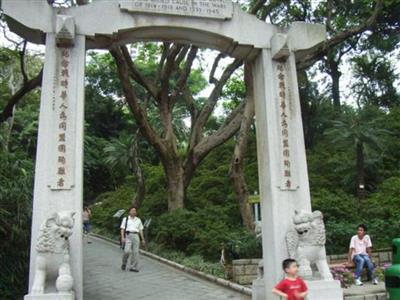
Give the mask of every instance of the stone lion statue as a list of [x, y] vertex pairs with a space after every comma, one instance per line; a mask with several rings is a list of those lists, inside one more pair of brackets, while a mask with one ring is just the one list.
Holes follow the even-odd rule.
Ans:
[[296, 211], [293, 220], [294, 227], [286, 234], [286, 243], [290, 258], [296, 259], [299, 263], [299, 274], [305, 278], [313, 278], [312, 265], [316, 265], [322, 279], [329, 280], [333, 278], [326, 260], [325, 241], [326, 243], [325, 229], [322, 212], [318, 211], [311, 212], [301, 211]]
[[34, 277], [31, 294], [44, 294], [46, 287], [46, 283], [54, 283], [58, 293], [72, 293], [73, 283], [73, 278], [71, 274], [69, 248], [69, 237], [73, 234], [74, 218], [75, 212], [66, 211], [62, 211], [49, 216], [41, 226], [36, 248], [37, 253]]

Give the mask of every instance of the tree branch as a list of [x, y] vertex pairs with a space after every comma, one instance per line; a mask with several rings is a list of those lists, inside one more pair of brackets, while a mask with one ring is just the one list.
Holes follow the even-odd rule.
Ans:
[[10, 117], [12, 116], [14, 106], [27, 94], [31, 91], [40, 86], [42, 81], [43, 69], [35, 77], [29, 80], [13, 95], [11, 97], [3, 110], [0, 115], [0, 123], [4, 122], [5, 121]]
[[138, 100], [129, 79], [129, 69], [128, 64], [124, 58], [121, 48], [117, 47], [111, 47], [110, 52], [114, 58], [117, 66], [118, 74], [124, 93], [126, 100], [131, 111], [134, 116], [142, 134], [146, 137], [149, 142], [156, 150], [161, 156], [165, 156], [166, 150], [160, 138], [150, 124], [147, 118], [147, 114], [143, 110], [139, 104]]
[[162, 48], [162, 55], [161, 53], [160, 61], [158, 65], [157, 71], [156, 78], [155, 82], [159, 82], [166, 58], [167, 57], [170, 45], [170, 43], [164, 42]]
[[201, 131], [204, 127], [212, 112], [217, 102], [219, 97], [220, 97], [224, 86], [234, 72], [242, 65], [243, 61], [239, 59], [235, 59], [224, 71], [211, 93], [207, 101], [202, 108], [195, 123], [196, 124], [192, 124], [192, 129], [191, 143], [189, 144], [195, 145], [200, 137]]
[[22, 51], [19, 52], [20, 61], [20, 65], [21, 71], [23, 78], [23, 84], [25, 85], [28, 81], [28, 77], [26, 73], [25, 66], [25, 57], [27, 42], [25, 39], [23, 43], [23, 47]]
[[125, 45], [120, 47], [125, 60], [127, 63], [128, 68], [130, 76], [138, 83], [145, 88], [152, 97], [156, 100], [157, 100], [157, 87], [152, 83], [145, 78], [139, 71], [132, 60], [128, 50], [126, 46]]
[[237, 132], [240, 127], [241, 122], [246, 101], [243, 101], [229, 116], [224, 123], [216, 132], [209, 136], [205, 138], [199, 143], [195, 147], [193, 152], [198, 161], [201, 161], [211, 150], [227, 141], [229, 139]]
[[182, 48], [177, 56], [175, 60], [175, 69], [179, 69], [180, 65], [181, 64], [183, 60], [186, 56], [188, 52], [191, 47], [188, 45], [182, 45]]
[[226, 54], [222, 53], [219, 53], [215, 59], [213, 63], [212, 68], [210, 72], [209, 79], [209, 83], [213, 84], [217, 84], [218, 81], [214, 76], [220, 60], [226, 57]]
[[195, 105], [193, 97], [191, 93], [188, 89], [189, 88], [185, 88], [182, 92], [183, 99], [185, 100], [186, 106], [188, 109], [190, 113], [191, 117], [191, 124], [194, 124], [197, 117], [197, 113], [198, 113], [197, 109]]
[[383, 0], [377, 0], [374, 10], [371, 16], [363, 23], [351, 29], [348, 29], [340, 32], [330, 39], [326, 41], [324, 41], [309, 49], [297, 52], [296, 55], [297, 69], [300, 70], [308, 68], [310, 66], [327, 54], [331, 48], [339, 44], [348, 38], [364, 32], [369, 29], [372, 29], [375, 25], [378, 17], [383, 8]]
[[173, 107], [169, 102], [169, 98], [170, 78], [176, 66], [176, 58], [179, 54], [183, 47], [182, 45], [174, 44], [170, 48], [167, 55], [165, 64], [161, 74], [161, 89], [159, 95], [160, 108], [162, 115], [165, 128], [168, 131], [172, 130], [171, 125], [169, 118]]
[[188, 54], [185, 65], [184, 69], [182, 70], [181, 74], [178, 79], [176, 85], [176, 91], [179, 91], [183, 89], [184, 85], [186, 85], [188, 79], [192, 68], [193, 63], [196, 57], [198, 49], [198, 47], [194, 46], [192, 46]]
[[248, 143], [248, 139], [252, 123], [253, 125], [255, 111], [254, 106], [254, 93], [253, 86], [252, 69], [250, 64], [245, 64], [244, 73], [246, 89], [246, 103], [235, 145], [233, 156], [230, 165], [229, 173], [232, 180], [235, 193], [239, 203], [243, 224], [248, 230], [252, 230], [254, 226], [251, 208], [248, 201], [249, 192], [244, 173], [245, 169], [245, 163], [244, 161]]

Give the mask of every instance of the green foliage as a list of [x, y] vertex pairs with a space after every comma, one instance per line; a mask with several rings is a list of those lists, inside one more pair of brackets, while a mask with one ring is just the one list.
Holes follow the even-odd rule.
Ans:
[[400, 225], [398, 221], [400, 217], [400, 199], [398, 195], [400, 194], [400, 177], [393, 177], [386, 180], [380, 184], [376, 192], [371, 194], [368, 198], [360, 202], [353, 197], [343, 192], [334, 193], [323, 190], [313, 194], [313, 209], [322, 211], [324, 215], [327, 234], [327, 252], [331, 254], [344, 253], [347, 251], [349, 242], [352, 235], [356, 234], [356, 228], [358, 224], [363, 223], [367, 225], [369, 234], [371, 235], [375, 249], [386, 248], [390, 246], [393, 238], [398, 237], [400, 230]]
[[234, 226], [229, 219], [228, 208], [217, 206], [210, 206], [196, 211], [179, 210], [162, 215], [156, 219], [152, 227], [151, 232], [156, 242], [169, 249], [175, 249], [183, 252], [188, 255], [199, 254], [206, 258], [214, 261], [219, 258], [221, 249], [224, 245], [233, 244], [237, 247], [237, 251], [241, 258], [250, 257], [259, 253], [260, 246], [255, 239], [254, 234], [249, 234], [242, 228]]
[[400, 105], [400, 92], [395, 88], [395, 83], [399, 78], [399, 77], [392, 63], [388, 58], [381, 54], [365, 54], [365, 55], [354, 57], [353, 62], [354, 75], [356, 82], [353, 84], [352, 89], [355, 94], [359, 104], [372, 105], [389, 108]]
[[[353, 71], [351, 92], [358, 105], [358, 109], [342, 104], [339, 112], [332, 107], [330, 94], [321, 86], [332, 87], [330, 83], [321, 82], [312, 69], [298, 74], [311, 189], [314, 208], [324, 212], [327, 234], [327, 249], [329, 253], [342, 253], [347, 251], [349, 241], [358, 223], [366, 223], [376, 248], [387, 247], [400, 230], [400, 122], [399, 93], [395, 51], [399, 41], [398, 35], [400, 6], [398, 1], [384, 1], [384, 8], [373, 31], [354, 37], [335, 47], [327, 56], [337, 59], [339, 51], [347, 51], [347, 56], [338, 61], [347, 61]], [[145, 173], [147, 193], [139, 214], [144, 219], [152, 218], [153, 222], [150, 228], [151, 250], [168, 258], [202, 271], [222, 276], [222, 269], [217, 262], [222, 245], [244, 258], [261, 256], [260, 246], [254, 235], [242, 229], [239, 208], [236, 202], [229, 177], [229, 167], [235, 140], [232, 139], [209, 154], [201, 163], [187, 191], [187, 209], [168, 214], [166, 180], [157, 154], [147, 142], [140, 141], [141, 161]], [[114, 61], [110, 54], [90, 52], [86, 70], [84, 200], [93, 204], [93, 222], [101, 233], [111, 236], [117, 235], [120, 221], [111, 217], [119, 209], [129, 207], [135, 194], [135, 189], [129, 168], [129, 141], [138, 128], [125, 104]], [[1, 262], [0, 293], [2, 299], [14, 299], [25, 294], [27, 284], [33, 167], [37, 141], [39, 97], [41, 91], [37, 90], [25, 96], [17, 105], [13, 124], [0, 124], [0, 258]], [[326, 22], [329, 6], [333, 4], [335, 11], [330, 20], [329, 35], [358, 26], [370, 16], [374, 8], [375, 0], [321, 2], [297, 1], [271, 1], [268, 5], [271, 10], [261, 9], [258, 15], [277, 25], [289, 25], [292, 21]], [[241, 69], [230, 78], [223, 91], [222, 103], [218, 103], [218, 112], [208, 119], [204, 133], [205, 137], [216, 131], [226, 119], [227, 114], [235, 108], [246, 95]], [[18, 89], [22, 82], [18, 51], [1, 47], [0, 52], [0, 109], [4, 108], [13, 90]], [[162, 43], [144, 43], [130, 46], [136, 67], [148, 81], [153, 83], [162, 51]], [[199, 110], [204, 103], [203, 92], [209, 88], [202, 65], [208, 63], [210, 51], [200, 50], [188, 80], [190, 91], [194, 94], [193, 105]], [[180, 156], [185, 158], [190, 127], [187, 122], [189, 116], [183, 97], [179, 96], [173, 112], [173, 125]], [[365, 201], [359, 202], [354, 198], [355, 175], [355, 143], [361, 139], [366, 146], [365, 170], [368, 193]], [[255, 134], [254, 129], [250, 134], [245, 174], [250, 193], [258, 190], [257, 158]], [[150, 124], [160, 133], [162, 129], [158, 106], [147, 99], [147, 93], [140, 85], [133, 83], [141, 106], [146, 104]], [[42, 57], [28, 53], [25, 58], [29, 78], [36, 75], [42, 64]], [[323, 75], [330, 71], [324, 66], [319, 69]], [[175, 86], [177, 78], [171, 78], [171, 87]], [[241, 3], [242, 7], [248, 7], [251, 3]]]
[[132, 202], [132, 196], [134, 192], [132, 188], [128, 186], [123, 186], [112, 192], [107, 192], [100, 195], [96, 200], [96, 204], [92, 206], [92, 222], [96, 227], [104, 229], [109, 232], [117, 232], [120, 224], [120, 220], [112, 217], [120, 209], [128, 209]]
[[151, 252], [155, 254], [193, 269], [209, 274], [222, 278], [226, 277], [225, 276], [225, 270], [222, 264], [219, 263], [206, 261], [203, 257], [199, 255], [195, 255], [189, 256], [185, 253], [173, 250], [166, 249], [158, 244], [151, 242], [148, 247]]
[[30, 243], [30, 232], [32, 204], [33, 172], [33, 162], [23, 153], [8, 153], [0, 152], [0, 241], [0, 259], [1, 263], [0, 282], [0, 294], [2, 299], [15, 299], [21, 297], [27, 289], [29, 268], [28, 266]]
[[400, 228], [400, 224], [398, 220], [400, 219], [400, 177], [393, 177], [387, 179], [380, 184], [376, 193], [372, 194], [370, 198], [363, 204], [363, 213], [365, 221], [369, 224], [369, 230], [374, 238], [376, 247], [380, 248], [389, 246], [392, 239], [399, 236]]

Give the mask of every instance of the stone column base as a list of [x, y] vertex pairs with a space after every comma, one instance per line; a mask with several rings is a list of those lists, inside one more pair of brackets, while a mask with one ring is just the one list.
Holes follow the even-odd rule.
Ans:
[[343, 300], [343, 291], [340, 284], [340, 281], [334, 280], [312, 280], [306, 281], [309, 291], [307, 300]]
[[29, 294], [24, 297], [24, 300], [75, 300], [75, 296], [72, 292], [72, 294], [68, 293], [69, 294], [55, 293], [46, 293], [48, 294], [36, 295], [31, 295]]
[[264, 279], [254, 279], [252, 285], [252, 300], [265, 300], [266, 298], [266, 291], [265, 286]]

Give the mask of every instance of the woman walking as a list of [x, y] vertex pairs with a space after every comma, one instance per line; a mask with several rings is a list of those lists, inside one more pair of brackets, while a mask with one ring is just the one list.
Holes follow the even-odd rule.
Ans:
[[91, 227], [90, 220], [91, 216], [91, 212], [90, 208], [86, 205], [85, 204], [82, 215], [83, 227], [83, 232], [88, 244], [92, 243], [91, 242], [89, 239], [88, 235], [90, 232]]

